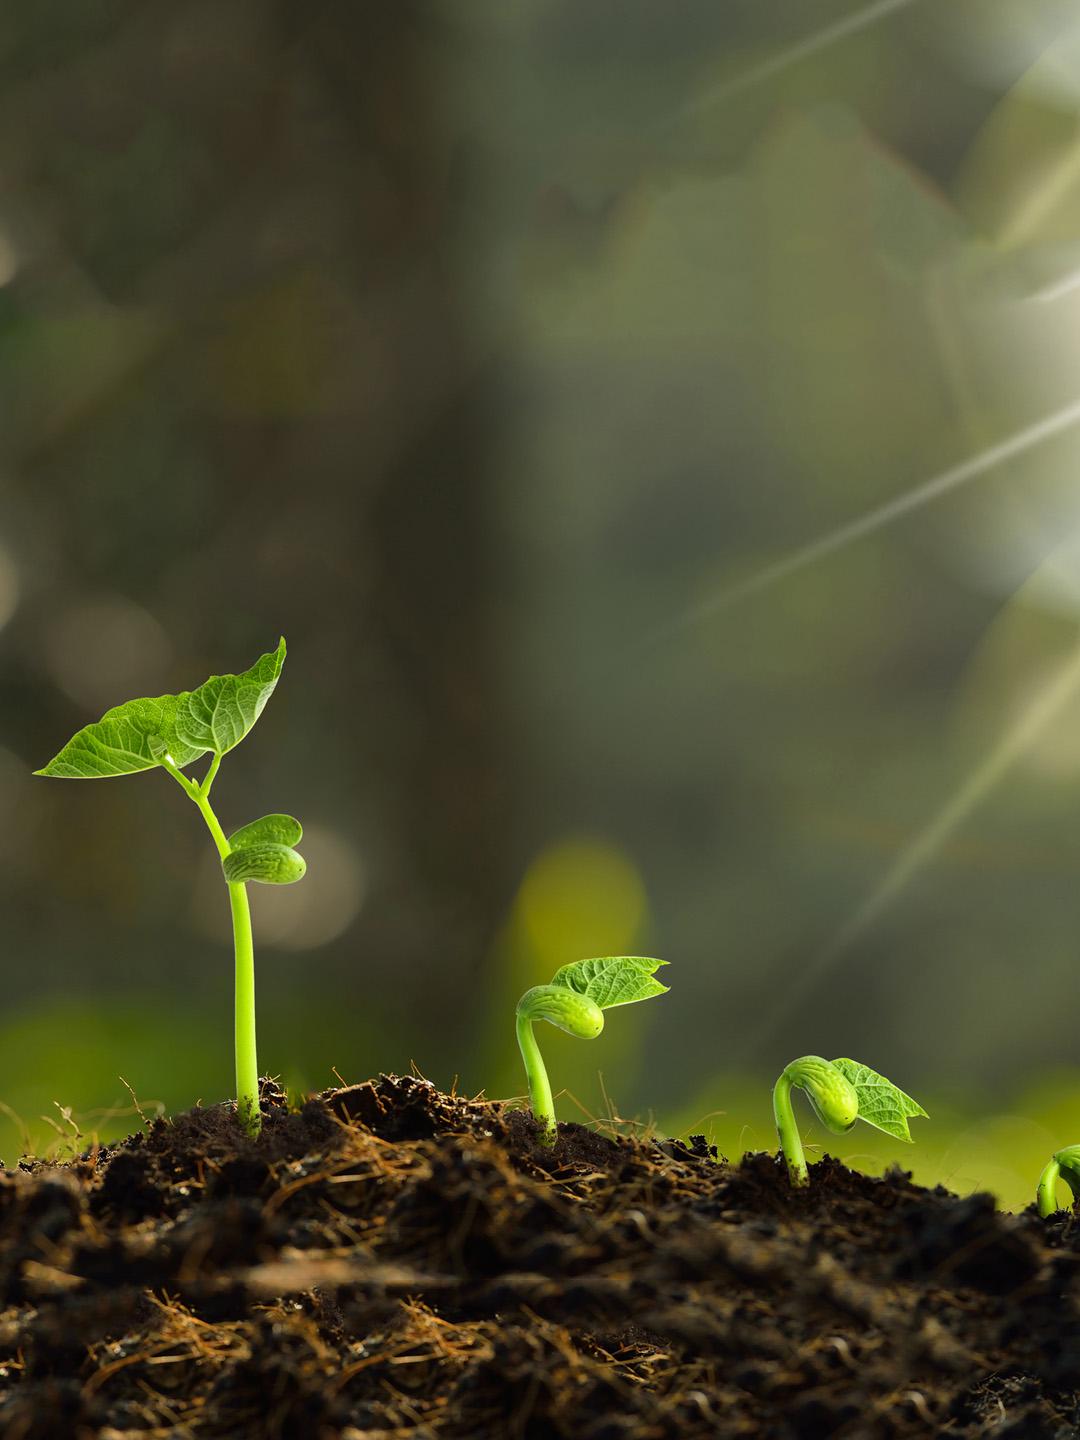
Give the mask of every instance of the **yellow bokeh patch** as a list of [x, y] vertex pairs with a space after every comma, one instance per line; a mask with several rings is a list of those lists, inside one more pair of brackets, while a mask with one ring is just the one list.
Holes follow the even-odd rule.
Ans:
[[648, 912], [645, 887], [637, 867], [621, 848], [600, 838], [576, 837], [562, 839], [542, 851], [534, 860], [525, 875], [516, 901], [517, 917], [542, 974], [572, 959], [593, 955], [625, 953], [642, 929]]

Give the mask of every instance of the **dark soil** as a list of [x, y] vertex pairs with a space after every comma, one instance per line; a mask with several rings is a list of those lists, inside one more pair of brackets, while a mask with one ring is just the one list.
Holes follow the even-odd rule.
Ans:
[[296, 1114], [268, 1087], [262, 1138], [246, 1141], [227, 1106], [192, 1112], [69, 1164], [41, 1164], [0, 1175], [0, 1437], [4, 1440], [237, 1436], [250, 1440], [480, 1440], [486, 1436], [533, 1440], [684, 1440], [688, 1437], [1001, 1437], [1054, 1440], [1080, 1435], [1080, 1232], [1071, 1216], [1001, 1215], [987, 1195], [963, 1198], [914, 1186], [901, 1171], [873, 1180], [824, 1158], [805, 1192], [794, 1193], [773, 1157], [753, 1154], [736, 1167], [715, 1160], [702, 1142], [640, 1142], [564, 1125], [555, 1149], [539, 1148], [529, 1115], [441, 1094], [422, 1079], [385, 1078], [313, 1098]]

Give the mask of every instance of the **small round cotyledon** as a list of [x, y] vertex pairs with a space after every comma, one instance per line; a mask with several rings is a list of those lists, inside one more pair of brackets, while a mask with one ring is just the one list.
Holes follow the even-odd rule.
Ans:
[[518, 1043], [526, 1071], [531, 1109], [541, 1124], [543, 1143], [553, 1144], [558, 1129], [550, 1083], [533, 1028], [535, 1021], [544, 1020], [576, 1038], [594, 1039], [604, 1030], [604, 1010], [666, 993], [669, 988], [655, 979], [655, 972], [667, 962], [645, 957], [620, 956], [586, 959], [561, 967], [549, 984], [534, 987], [524, 993], [516, 1006], [516, 1027]]
[[[283, 637], [275, 651], [265, 654], [245, 673], [211, 677], [194, 691], [128, 701], [107, 711], [101, 719], [81, 729], [37, 775], [75, 779], [109, 778], [161, 767], [177, 782], [201, 813], [219, 854], [231, 905], [235, 958], [235, 1055], [238, 1116], [250, 1134], [257, 1135], [261, 1127], [256, 1039], [254, 951], [246, 883], [290, 884], [304, 877], [307, 862], [293, 848], [302, 838], [302, 826], [291, 815], [266, 815], [226, 837], [208, 798], [223, 757], [247, 735], [261, 714], [279, 679], [287, 651]], [[205, 754], [212, 758], [200, 784], [181, 772]]]
[[781, 1148], [793, 1186], [808, 1184], [809, 1175], [802, 1144], [791, 1101], [791, 1092], [794, 1087], [803, 1090], [820, 1122], [833, 1133], [845, 1134], [859, 1119], [902, 1141], [912, 1143], [908, 1125], [909, 1118], [927, 1115], [923, 1108], [889, 1081], [866, 1066], [845, 1058], [829, 1061], [819, 1056], [808, 1055], [791, 1062], [777, 1080], [773, 1094], [774, 1117]]

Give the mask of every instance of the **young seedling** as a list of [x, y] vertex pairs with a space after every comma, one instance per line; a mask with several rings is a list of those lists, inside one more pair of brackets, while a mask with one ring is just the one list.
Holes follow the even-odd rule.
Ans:
[[[303, 878], [307, 864], [294, 848], [303, 833], [299, 821], [278, 813], [255, 820], [227, 838], [208, 800], [221, 761], [253, 728], [276, 685], [285, 660], [286, 646], [282, 637], [276, 651], [265, 654], [246, 673], [211, 677], [192, 692], [131, 700], [107, 711], [100, 720], [81, 729], [37, 775], [74, 779], [109, 778], [161, 767], [177, 782], [202, 815], [219, 854], [230, 900], [235, 948], [235, 1049], [238, 1116], [253, 1137], [261, 1128], [256, 1047], [254, 963], [252, 931], [246, 882], [288, 884]], [[183, 770], [205, 754], [212, 757], [200, 784], [182, 774]]]
[[1056, 1198], [1056, 1186], [1059, 1178], [1064, 1179], [1072, 1194], [1074, 1201], [1080, 1197], [1080, 1145], [1071, 1145], [1055, 1153], [1041, 1174], [1037, 1192], [1038, 1214], [1045, 1219], [1059, 1210]]
[[899, 1140], [912, 1143], [908, 1125], [908, 1118], [927, 1115], [923, 1108], [889, 1081], [866, 1066], [845, 1058], [828, 1061], [818, 1056], [804, 1056], [788, 1065], [775, 1084], [773, 1098], [774, 1115], [781, 1148], [792, 1184], [799, 1187], [808, 1183], [808, 1170], [791, 1103], [792, 1087], [804, 1090], [819, 1120], [832, 1132], [843, 1135], [860, 1119]]
[[542, 1126], [542, 1142], [550, 1146], [556, 1140], [557, 1124], [549, 1079], [533, 1030], [534, 1021], [545, 1020], [576, 1038], [593, 1039], [604, 1029], [604, 1010], [666, 993], [669, 988], [654, 978], [656, 971], [668, 962], [650, 958], [621, 956], [580, 960], [560, 967], [550, 984], [530, 988], [520, 999], [516, 1008], [516, 1033], [527, 1076], [531, 1109]]

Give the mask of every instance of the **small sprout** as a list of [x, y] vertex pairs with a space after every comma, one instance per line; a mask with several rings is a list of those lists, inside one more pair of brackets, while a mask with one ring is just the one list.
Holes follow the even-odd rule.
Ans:
[[791, 1105], [791, 1088], [796, 1087], [804, 1090], [818, 1119], [833, 1133], [842, 1134], [850, 1130], [859, 1119], [906, 1143], [912, 1143], [908, 1122], [911, 1117], [927, 1117], [924, 1109], [889, 1081], [866, 1066], [846, 1058], [828, 1061], [818, 1056], [804, 1056], [788, 1065], [775, 1084], [773, 1097], [774, 1115], [781, 1148], [792, 1184], [798, 1186], [808, 1184], [808, 1172], [801, 1141]]
[[1080, 1197], [1080, 1145], [1071, 1145], [1055, 1153], [1043, 1171], [1038, 1184], [1037, 1201], [1039, 1216], [1046, 1218], [1057, 1212], [1056, 1186], [1059, 1178], [1063, 1179], [1069, 1187], [1074, 1201]]
[[664, 994], [669, 988], [654, 978], [656, 970], [668, 962], [650, 958], [621, 956], [586, 959], [560, 967], [550, 984], [533, 987], [522, 996], [516, 1007], [517, 1038], [527, 1074], [531, 1109], [542, 1125], [544, 1143], [553, 1145], [557, 1130], [554, 1104], [547, 1074], [533, 1030], [533, 1022], [543, 1019], [576, 1038], [595, 1039], [604, 1028], [603, 1010]]
[[[249, 734], [277, 684], [287, 653], [284, 638], [275, 651], [264, 655], [247, 671], [238, 675], [213, 676], [192, 692], [131, 700], [108, 711], [100, 720], [81, 729], [37, 775], [82, 779], [114, 777], [160, 767], [172, 776], [200, 811], [221, 858], [232, 911], [235, 958], [235, 1045], [238, 1112], [243, 1125], [254, 1137], [261, 1129], [256, 1045], [253, 942], [246, 882], [288, 884], [303, 878], [307, 862], [292, 848], [302, 837], [302, 826], [290, 816], [275, 813], [249, 823], [227, 839], [210, 805], [209, 793], [223, 756]], [[205, 754], [212, 758], [200, 784], [181, 772]]]

